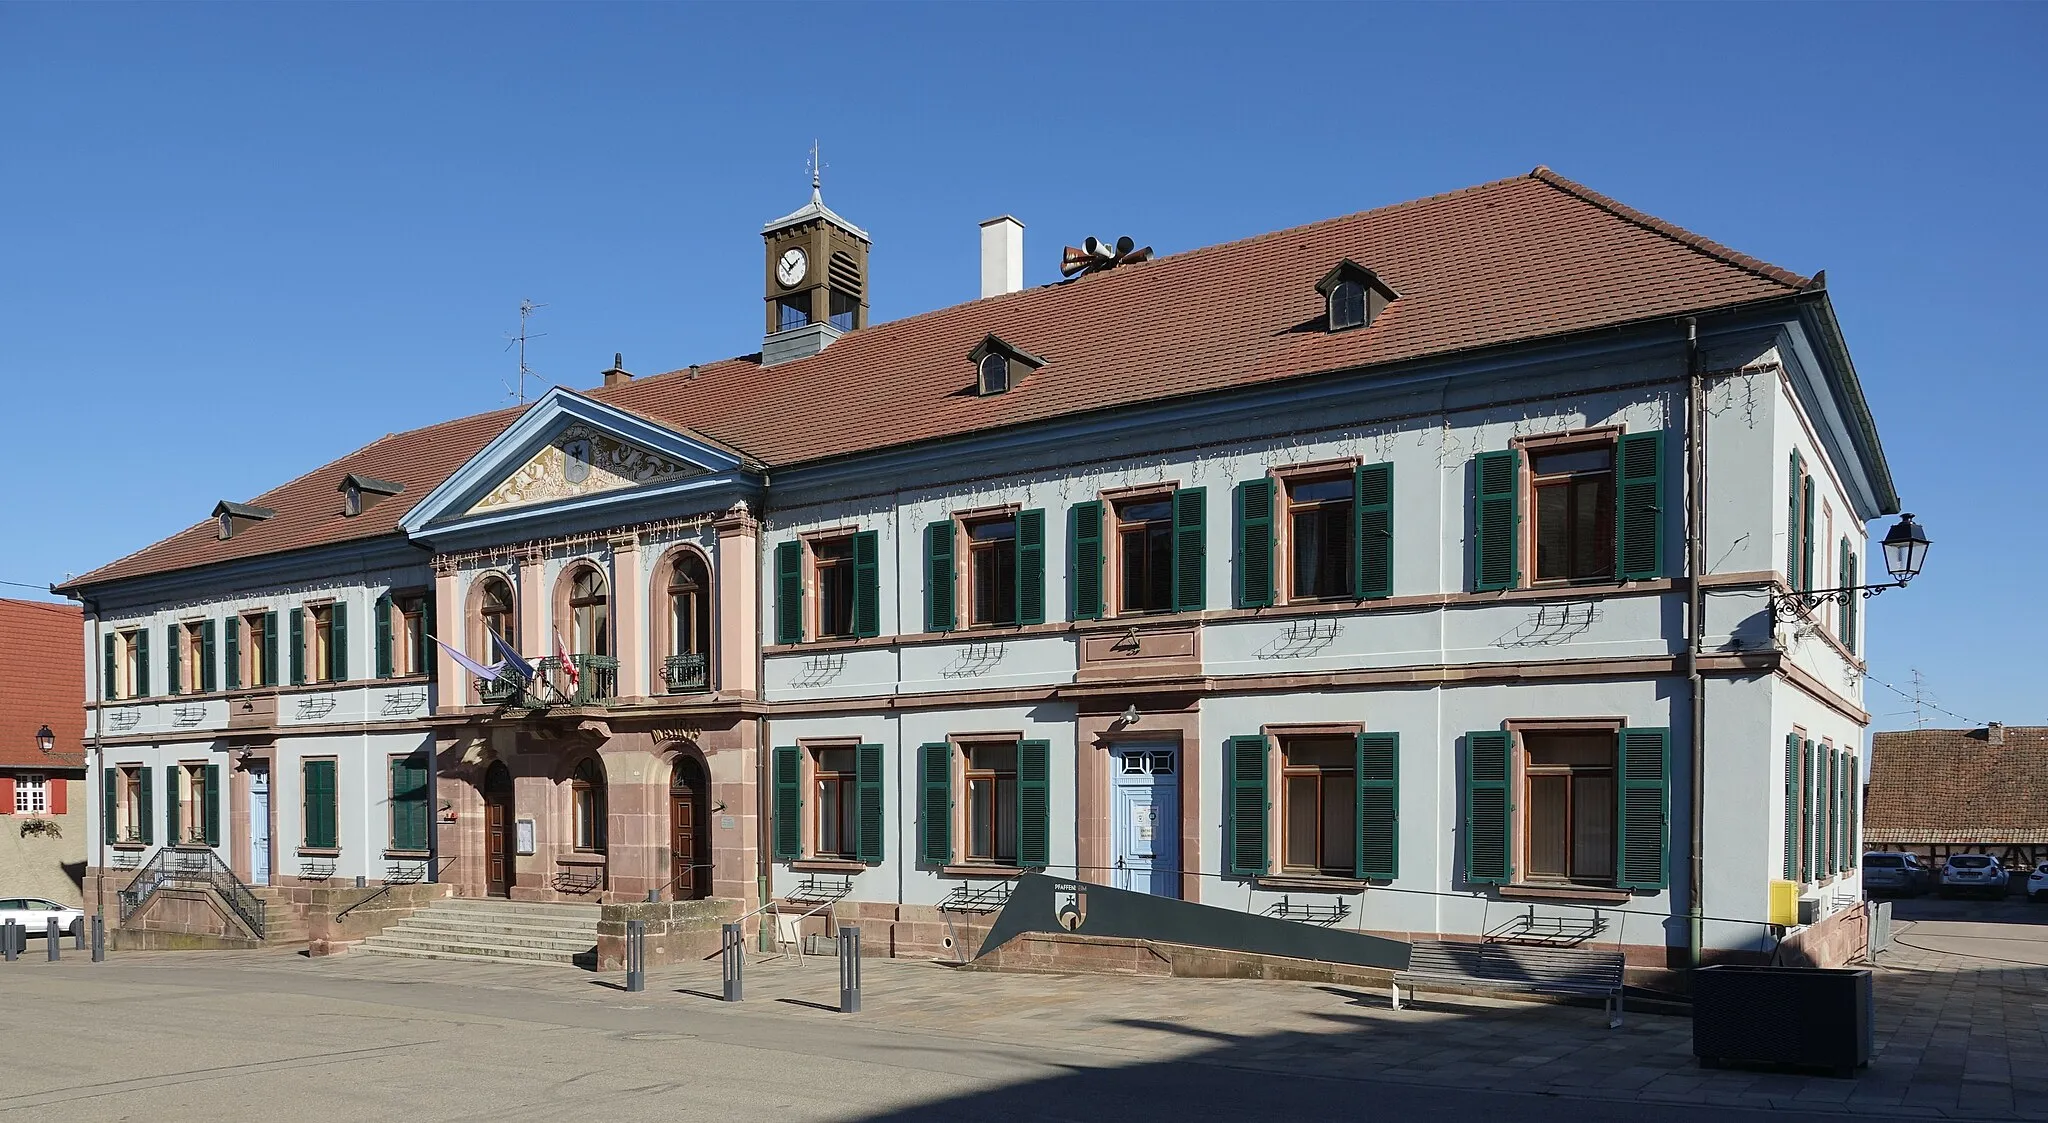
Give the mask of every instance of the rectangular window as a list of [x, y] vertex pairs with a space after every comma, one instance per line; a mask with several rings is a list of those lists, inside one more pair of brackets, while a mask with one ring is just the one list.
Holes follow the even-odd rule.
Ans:
[[1014, 742], [970, 744], [963, 746], [967, 792], [966, 855], [969, 861], [1013, 866], [1017, 860], [1017, 781], [1018, 745]]
[[1526, 871], [1530, 880], [1612, 885], [1615, 877], [1616, 840], [1615, 735], [1606, 733], [1530, 733], [1523, 735], [1523, 765]]
[[[425, 674], [428, 670], [426, 624], [426, 598], [421, 595], [394, 596], [393, 605], [396, 618], [396, 638], [393, 655], [395, 673], [400, 676]], [[590, 650], [601, 653], [605, 648], [603, 625], [599, 624], [595, 647]]]
[[818, 638], [845, 638], [855, 635], [855, 563], [851, 536], [810, 541], [810, 547], [817, 591], [818, 613], [816, 634]]
[[311, 619], [310, 634], [308, 638], [310, 682], [333, 682], [337, 677], [334, 671], [334, 652], [333, 605], [320, 605], [306, 609]]
[[851, 747], [813, 749], [816, 813], [814, 854], [820, 857], [855, 859], [858, 854], [858, 827], [860, 820], [857, 803], [856, 749]]
[[853, 294], [832, 290], [830, 294], [830, 325], [842, 332], [851, 332], [859, 326], [857, 322], [858, 300]]
[[267, 614], [259, 612], [243, 616], [240, 621], [241, 643], [239, 652], [241, 663], [240, 686], [251, 687], [269, 685], [274, 682], [269, 664], [269, 646], [265, 642], [265, 622]]
[[1017, 521], [1010, 515], [969, 524], [966, 528], [969, 546], [970, 625], [1005, 625], [1018, 623], [1017, 578], [1018, 574]]
[[180, 672], [183, 680], [179, 685], [186, 693], [201, 693], [213, 687], [209, 656], [210, 652], [205, 635], [209, 622], [191, 622], [180, 628]]
[[1291, 480], [1287, 483], [1289, 554], [1292, 597], [1297, 600], [1349, 599], [1355, 595], [1355, 485], [1351, 473], [1338, 477]]
[[115, 822], [119, 825], [115, 841], [148, 843], [151, 839], [148, 824], [150, 811], [146, 801], [148, 785], [144, 768], [138, 764], [117, 768], [116, 807]]
[[338, 806], [336, 782], [337, 762], [332, 759], [305, 760], [302, 765], [303, 825], [303, 845], [309, 848], [330, 849], [338, 847]]
[[1614, 455], [1611, 445], [1534, 452], [1530, 458], [1537, 581], [1605, 581], [1613, 578], [1616, 553]]
[[806, 293], [782, 298], [777, 302], [778, 319], [777, 330], [784, 331], [807, 326], [810, 322], [810, 295]]
[[45, 813], [48, 809], [48, 794], [46, 778], [43, 774], [23, 773], [16, 775], [14, 782], [14, 814], [37, 815]]
[[427, 771], [424, 755], [389, 758], [390, 848], [403, 851], [423, 851], [427, 849], [428, 812]]
[[146, 694], [147, 666], [147, 656], [141, 631], [124, 631], [119, 634], [122, 653], [119, 697], [138, 697]]
[[1114, 506], [1117, 523], [1117, 546], [1121, 564], [1118, 612], [1129, 614], [1173, 611], [1174, 536], [1172, 504], [1169, 496], [1118, 502]]
[[207, 765], [188, 763], [177, 766], [174, 771], [175, 789], [166, 793], [166, 799], [176, 801], [178, 808], [177, 822], [180, 826], [181, 837], [168, 840], [173, 844], [200, 845], [210, 844], [211, 840], [207, 833], [209, 803], [215, 795], [208, 787], [209, 774]]
[[1356, 873], [1357, 789], [1355, 769], [1357, 745], [1355, 736], [1312, 736], [1281, 737], [1282, 769], [1281, 806], [1283, 871], [1293, 873], [1322, 874], [1350, 877]]

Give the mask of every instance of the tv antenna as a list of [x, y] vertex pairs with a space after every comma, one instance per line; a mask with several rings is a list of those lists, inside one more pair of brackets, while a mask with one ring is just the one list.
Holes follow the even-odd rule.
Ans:
[[527, 344], [529, 340], [543, 337], [548, 333], [529, 333], [529, 320], [533, 314], [548, 305], [535, 303], [528, 299], [522, 299], [519, 307], [520, 327], [517, 336], [507, 335], [508, 342], [504, 350], [510, 351], [515, 345], [518, 349], [519, 359], [518, 383], [516, 389], [507, 383], [508, 396], [514, 396], [520, 406], [526, 403], [526, 384], [529, 377], [535, 375], [527, 363]]

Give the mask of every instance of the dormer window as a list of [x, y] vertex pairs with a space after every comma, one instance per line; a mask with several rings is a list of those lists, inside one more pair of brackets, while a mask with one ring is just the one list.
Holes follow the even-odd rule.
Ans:
[[1398, 298], [1398, 294], [1370, 270], [1346, 258], [1329, 271], [1316, 286], [1326, 300], [1326, 329], [1333, 332], [1369, 326], [1390, 302]]
[[1004, 393], [1036, 369], [1046, 364], [1046, 360], [1019, 349], [990, 334], [969, 354], [969, 360], [975, 364], [977, 382], [976, 391], [981, 397]]
[[223, 500], [218, 503], [212, 513], [218, 524], [218, 539], [224, 541], [230, 539], [238, 531], [253, 523], [272, 518], [276, 512], [269, 508]]
[[344, 477], [339, 489], [343, 498], [343, 517], [355, 517], [385, 498], [402, 492], [404, 485], [350, 473]]

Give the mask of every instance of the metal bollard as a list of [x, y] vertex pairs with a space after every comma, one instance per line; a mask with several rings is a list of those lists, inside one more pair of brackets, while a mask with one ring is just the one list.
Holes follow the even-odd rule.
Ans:
[[92, 941], [91, 958], [93, 962], [104, 962], [106, 949], [106, 932], [104, 918], [96, 914], [92, 919]]
[[840, 927], [839, 944], [840, 992], [840, 1013], [858, 1013], [861, 1007], [861, 962], [860, 957], [861, 933], [858, 927], [849, 925]]
[[738, 1002], [742, 1000], [743, 939], [742, 923], [727, 923], [722, 925], [722, 943], [721, 956], [723, 979], [723, 999], [727, 1002]]
[[354, 880], [354, 887], [358, 889], [366, 888], [366, 875], [355, 875]]
[[17, 961], [19, 948], [24, 934], [17, 922], [11, 919], [0, 925], [0, 958], [7, 962]]
[[645, 920], [628, 920], [627, 924], [626, 943], [626, 991], [639, 992], [645, 989], [644, 962]]
[[59, 960], [61, 945], [59, 922], [55, 917], [49, 917], [46, 922], [46, 949], [48, 961], [55, 962]]

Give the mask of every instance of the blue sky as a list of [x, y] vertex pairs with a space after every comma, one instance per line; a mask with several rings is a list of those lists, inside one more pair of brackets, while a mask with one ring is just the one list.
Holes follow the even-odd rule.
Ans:
[[[2027, 591], [2048, 546], [2038, 472], [2021, 466], [2048, 413], [2041, 358], [2043, 135], [2048, 135], [2048, 9], [2041, 6], [1246, 6], [250, 6], [9, 5], [0, 14], [0, 361], [17, 471], [0, 496], [0, 580], [43, 584], [114, 558], [384, 434], [503, 404], [517, 360], [504, 349], [523, 297], [543, 304], [529, 358], [544, 382], [588, 387], [617, 350], [643, 374], [758, 348], [759, 224], [801, 203], [809, 142], [823, 143], [827, 200], [875, 236], [873, 316], [889, 319], [976, 296], [976, 222], [1009, 211], [1027, 222], [1027, 284], [1054, 280], [1060, 242], [1129, 233], [1167, 253], [1524, 172], [1539, 163], [1761, 258], [1807, 273], [1825, 269], [1904, 497], [1937, 541], [1923, 580], [1869, 605], [1873, 678], [1906, 687], [1918, 667], [1945, 707], [1969, 719], [2045, 725], [2042, 597]], [[1880, 728], [1912, 723], [1903, 700], [1871, 686]]]

